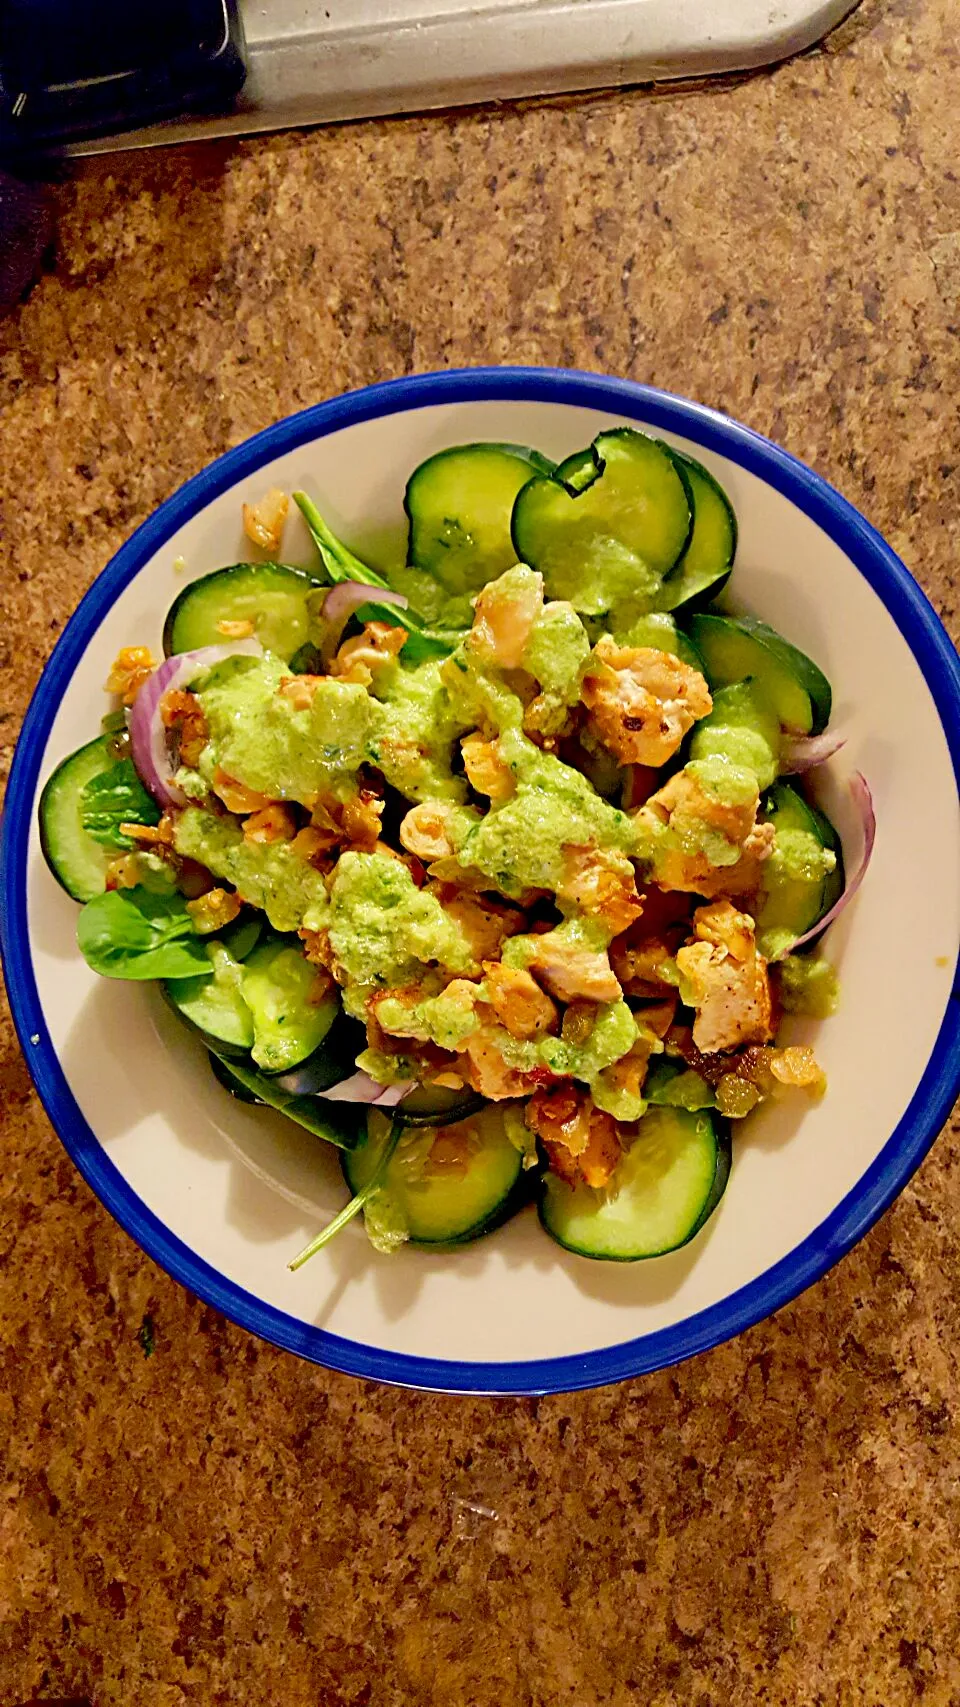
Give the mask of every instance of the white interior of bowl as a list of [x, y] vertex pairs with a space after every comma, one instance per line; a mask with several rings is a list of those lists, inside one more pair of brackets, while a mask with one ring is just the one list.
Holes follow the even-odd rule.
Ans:
[[[775, 625], [822, 663], [835, 688], [835, 721], [848, 737], [826, 785], [841, 832], [853, 825], [842, 778], [859, 767], [874, 789], [879, 827], [874, 861], [860, 897], [827, 939], [842, 980], [842, 1010], [823, 1026], [803, 1023], [829, 1076], [829, 1094], [816, 1106], [800, 1097], [764, 1111], [737, 1130], [733, 1174], [721, 1207], [701, 1236], [680, 1253], [642, 1265], [593, 1264], [566, 1254], [547, 1240], [530, 1211], [479, 1244], [452, 1255], [375, 1255], [357, 1225], [295, 1276], [285, 1266], [325, 1216], [347, 1198], [334, 1153], [273, 1115], [240, 1106], [213, 1082], [201, 1048], [184, 1035], [153, 989], [102, 980], [87, 970], [74, 946], [75, 906], [57, 889], [32, 838], [28, 900], [33, 955], [43, 1012], [74, 1096], [109, 1157], [140, 1198], [177, 1236], [232, 1282], [290, 1315], [372, 1348], [459, 1361], [516, 1361], [586, 1353], [676, 1324], [755, 1279], [815, 1229], [868, 1169], [904, 1113], [930, 1055], [945, 1010], [957, 956], [960, 829], [952, 765], [933, 699], [909, 648], [883, 605], [836, 544], [788, 500], [737, 465], [677, 438], [712, 469], [730, 493], [741, 526], [734, 601]], [[95, 732], [106, 704], [101, 683], [119, 646], [145, 642], [158, 651], [164, 614], [183, 581], [244, 556], [239, 507], [272, 485], [310, 490], [333, 527], [352, 542], [400, 540], [404, 478], [423, 457], [446, 445], [484, 438], [524, 441], [560, 459], [618, 417], [555, 403], [484, 402], [427, 407], [354, 425], [274, 460], [199, 513], [146, 565], [108, 612], [63, 695], [40, 775]], [[299, 518], [290, 526], [284, 557], [311, 561]]]

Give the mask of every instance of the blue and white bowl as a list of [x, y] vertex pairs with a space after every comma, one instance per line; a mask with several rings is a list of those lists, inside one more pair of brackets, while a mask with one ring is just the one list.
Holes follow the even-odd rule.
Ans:
[[[63, 633], [31, 703], [13, 765], [4, 824], [2, 919], [6, 973], [19, 1037], [45, 1108], [78, 1168], [117, 1220], [170, 1273], [241, 1325], [290, 1350], [352, 1374], [438, 1390], [537, 1393], [603, 1384], [679, 1361], [754, 1324], [818, 1278], [868, 1229], [917, 1168], [960, 1091], [960, 1007], [955, 992], [960, 931], [960, 664], [946, 633], [904, 566], [868, 523], [816, 474], [753, 432], [697, 405], [627, 382], [552, 370], [490, 369], [418, 377], [371, 388], [312, 408], [259, 434], [189, 482], [142, 526], [99, 577]], [[823, 786], [842, 833], [852, 826], [843, 777], [860, 768], [873, 788], [879, 826], [874, 860], [859, 896], [826, 938], [843, 983], [840, 1013], [822, 1025], [796, 1021], [795, 1036], [814, 1039], [830, 1088], [818, 1105], [799, 1097], [763, 1109], [738, 1131], [730, 1188], [706, 1230], [685, 1250], [642, 1265], [589, 1264], [551, 1244], [530, 1211], [479, 1244], [452, 1254], [377, 1256], [356, 1224], [297, 1274], [286, 1264], [345, 1196], [336, 1158], [310, 1136], [269, 1113], [232, 1102], [212, 1079], [201, 1048], [184, 1035], [153, 989], [98, 979], [75, 950], [75, 907], [51, 879], [38, 848], [37, 792], [58, 761], [99, 727], [107, 667], [122, 644], [159, 645], [164, 614], [183, 581], [243, 557], [240, 508], [270, 485], [311, 490], [336, 531], [358, 546], [400, 534], [405, 477], [420, 460], [442, 447], [480, 438], [528, 443], [559, 459], [619, 422], [637, 423], [698, 456], [727, 487], [741, 526], [733, 598], [813, 654], [831, 678], [846, 745]], [[310, 563], [309, 543], [291, 521], [284, 557]]]

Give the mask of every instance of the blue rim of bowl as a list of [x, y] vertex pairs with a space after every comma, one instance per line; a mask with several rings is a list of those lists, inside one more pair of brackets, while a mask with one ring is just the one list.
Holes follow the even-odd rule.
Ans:
[[218, 495], [274, 458], [350, 425], [420, 407], [491, 400], [541, 402], [603, 410], [656, 430], [671, 431], [734, 462], [777, 490], [823, 529], [853, 562], [901, 629], [934, 696], [957, 777], [960, 773], [960, 661], [939, 619], [901, 561], [871, 525], [822, 477], [757, 433], [708, 408], [637, 383], [567, 370], [530, 368], [476, 368], [394, 380], [335, 398], [279, 422], [227, 453], [185, 484], [138, 529], [94, 582], [58, 641], [30, 703], [15, 754], [6, 799], [0, 867], [0, 939], [14, 1020], [31, 1075], [52, 1123], [80, 1172], [116, 1220], [171, 1276], [243, 1327], [272, 1343], [341, 1372], [403, 1386], [447, 1392], [538, 1395], [604, 1385], [678, 1363], [742, 1332], [786, 1304], [824, 1274], [873, 1224], [906, 1184], [941, 1130], [960, 1091], [960, 989], [956, 979], [932, 1054], [908, 1108], [872, 1165], [831, 1214], [786, 1257], [716, 1305], [649, 1335], [578, 1355], [505, 1363], [431, 1359], [367, 1346], [304, 1323], [226, 1279], [174, 1235], [133, 1192], [99, 1143], [71, 1093], [43, 1018], [30, 949], [26, 895], [28, 841], [41, 763], [62, 692], [105, 614], [121, 591], [174, 532]]

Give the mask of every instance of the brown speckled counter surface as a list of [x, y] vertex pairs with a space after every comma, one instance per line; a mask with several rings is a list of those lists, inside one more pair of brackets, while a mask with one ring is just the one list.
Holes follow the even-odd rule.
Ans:
[[[71, 1701], [105, 1707], [398, 1707], [402, 1704], [870, 1707], [960, 1703], [960, 1155], [949, 1132], [883, 1222], [828, 1278], [771, 1322], [677, 1370], [593, 1394], [536, 1401], [459, 1400], [395, 1392], [326, 1373], [259, 1343], [183, 1292], [130, 1244], [80, 1180], [42, 1115], [9, 1027], [2, 1033], [0, 1703]], [[960, 59], [955, 0], [869, 0], [822, 50], [770, 74], [703, 91], [633, 92], [515, 110], [459, 113], [88, 163], [56, 192], [61, 235], [56, 266], [0, 329], [1, 749], [5, 762], [40, 666], [76, 599], [135, 524], [209, 458], [286, 412], [352, 386], [413, 370], [485, 361], [560, 363], [619, 372], [703, 399], [771, 434], [834, 480], [903, 553], [956, 634], [960, 435], [960, 197], [957, 104]], [[146, 1315], [153, 1321], [153, 1355], [137, 1338]]]

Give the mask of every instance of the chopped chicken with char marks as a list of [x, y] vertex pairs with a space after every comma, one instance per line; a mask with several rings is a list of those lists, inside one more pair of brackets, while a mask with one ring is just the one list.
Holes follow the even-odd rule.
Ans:
[[653, 832], [654, 880], [661, 888], [705, 895], [751, 893], [759, 884], [761, 863], [772, 850], [775, 833], [772, 824], [756, 824], [760, 790], [755, 786], [744, 788], [738, 797], [727, 799], [708, 787], [695, 766], [689, 765], [670, 778], [634, 815], [639, 831], [648, 828]]
[[267, 844], [278, 841], [292, 841], [296, 837], [297, 827], [289, 807], [279, 801], [252, 813], [245, 819], [243, 827], [244, 841]]
[[547, 1151], [552, 1169], [571, 1184], [583, 1183], [600, 1188], [608, 1182], [623, 1154], [613, 1117], [596, 1108], [587, 1092], [577, 1086], [563, 1085], [554, 1089], [537, 1091], [528, 1104], [525, 1117], [528, 1125], [539, 1136]]
[[696, 939], [678, 951], [677, 962], [683, 983], [681, 988], [685, 1001], [696, 1010], [692, 1039], [699, 1050], [706, 1052], [734, 1049], [745, 1043], [762, 1042], [772, 1036], [772, 999], [765, 960], [757, 953], [754, 922], [725, 899], [697, 909], [692, 920]]
[[582, 913], [602, 923], [612, 935], [619, 935], [641, 916], [642, 908], [633, 868], [628, 858], [615, 850], [569, 847], [565, 849], [568, 873], [557, 892], [559, 900], [574, 903]]
[[469, 638], [470, 650], [484, 663], [494, 663], [504, 669], [519, 669], [531, 633], [543, 607], [543, 576], [523, 565], [518, 565], [515, 569], [507, 571], [483, 590], [476, 599], [474, 620]]
[[566, 1003], [580, 997], [596, 1003], [610, 1003], [618, 1000], [622, 992], [605, 950], [584, 947], [559, 939], [557, 931], [551, 931], [539, 937], [528, 965], [551, 995]]
[[588, 725], [604, 745], [623, 763], [659, 766], [672, 757], [695, 722], [709, 713], [713, 702], [703, 675], [673, 655], [650, 647], [619, 647], [608, 634], [599, 639], [583, 677], [582, 695], [589, 712]]
[[249, 788], [217, 766], [213, 778], [212, 789], [229, 811], [241, 815], [245, 815], [257, 812], [274, 803], [270, 798]]
[[524, 929], [525, 919], [523, 912], [486, 897], [480, 898], [475, 895], [461, 891], [453, 884], [431, 881], [426, 886], [427, 892], [435, 895], [446, 913], [456, 922], [467, 942], [474, 959], [478, 964], [499, 955], [505, 940]]
[[549, 996], [542, 990], [528, 971], [506, 967], [498, 962], [485, 962], [483, 966], [487, 1000], [505, 1028], [515, 1039], [530, 1040], [556, 1029], [558, 1017], [557, 1007]]
[[484, 1024], [466, 1040], [459, 1058], [470, 1086], [481, 1095], [492, 1100], [510, 1099], [527, 1096], [536, 1083], [530, 1076], [508, 1065], [498, 1047], [493, 1025]]

